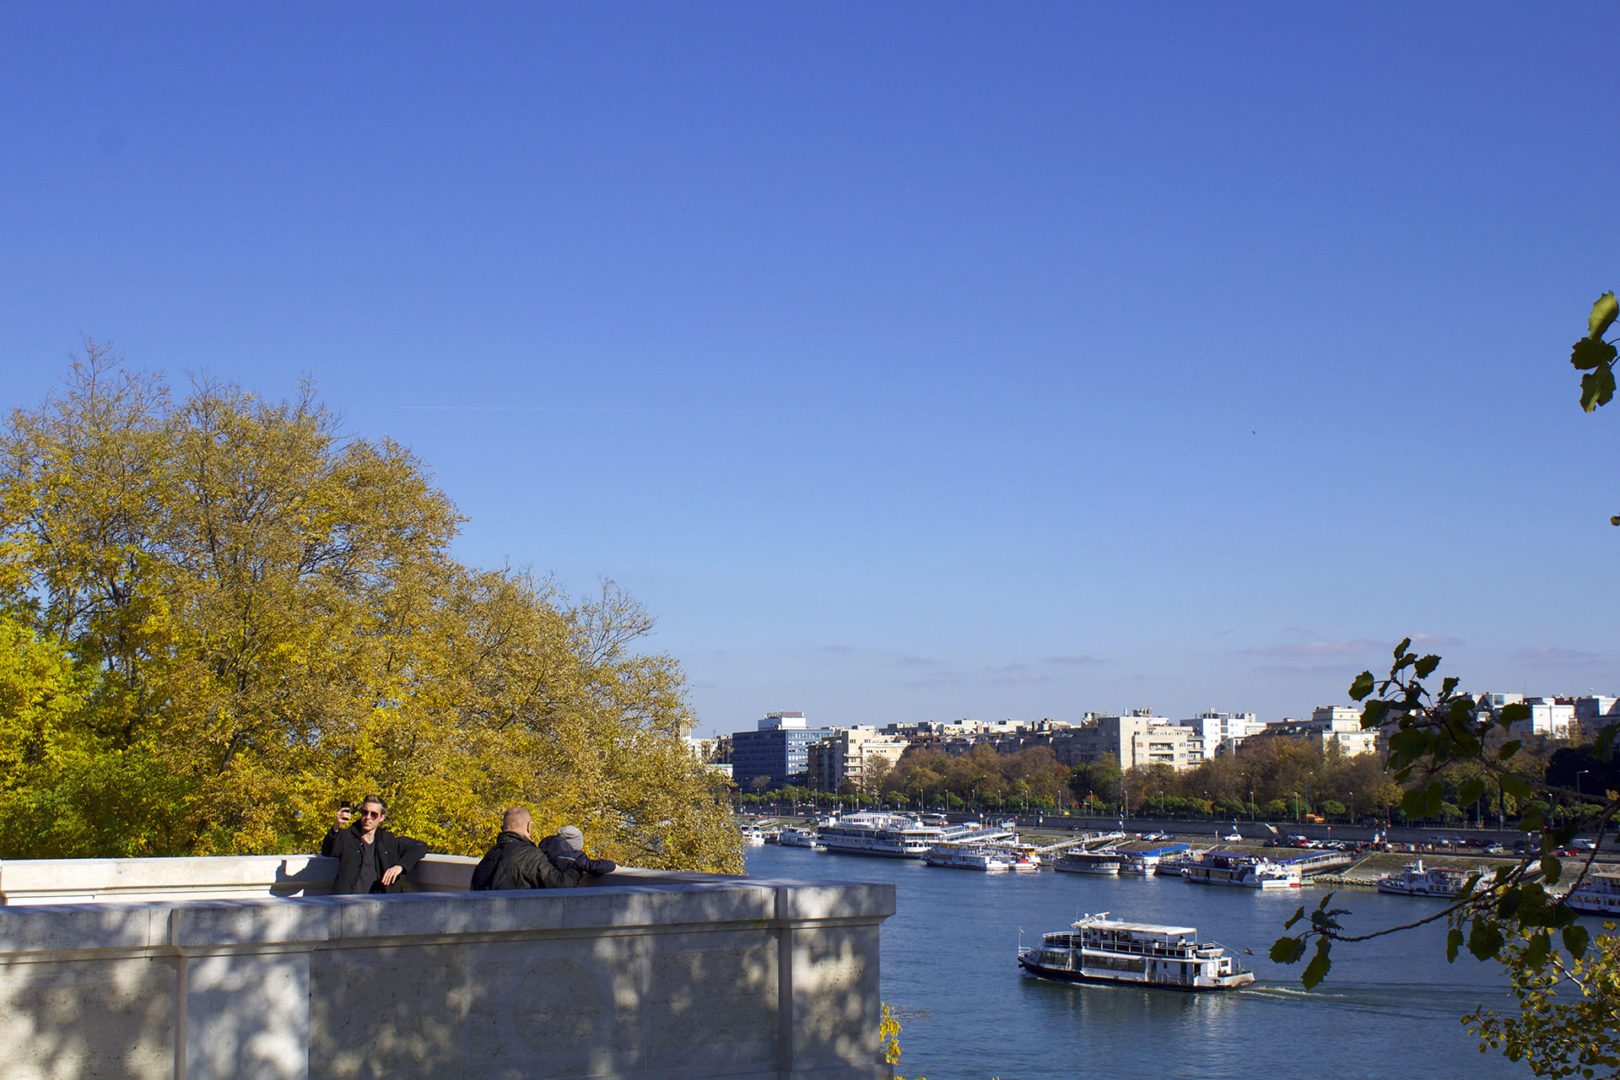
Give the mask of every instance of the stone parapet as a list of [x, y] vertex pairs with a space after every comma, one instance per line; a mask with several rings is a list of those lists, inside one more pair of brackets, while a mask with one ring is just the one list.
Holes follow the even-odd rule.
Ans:
[[[433, 856], [419, 868], [417, 885], [439, 890], [396, 896], [325, 896], [332, 861], [306, 857], [99, 861], [0, 863], [0, 1072], [9, 1077], [456, 1077], [633, 1077], [661, 1080], [738, 1077], [850, 1080], [886, 1077], [877, 1035], [879, 926], [895, 907], [892, 885], [833, 885], [626, 870], [589, 889], [465, 893], [472, 860]], [[77, 891], [87, 902], [41, 902], [51, 870], [64, 893]], [[183, 899], [187, 863], [201, 899]], [[113, 871], [98, 881], [88, 868], [96, 862]], [[273, 895], [296, 885], [301, 896]]]

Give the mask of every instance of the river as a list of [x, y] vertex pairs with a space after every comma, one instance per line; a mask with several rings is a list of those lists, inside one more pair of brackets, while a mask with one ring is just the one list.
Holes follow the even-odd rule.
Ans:
[[[1249, 890], [1194, 885], [1174, 877], [1110, 877], [1056, 873], [992, 874], [928, 867], [919, 861], [831, 855], [805, 849], [768, 846], [749, 849], [751, 877], [894, 883], [897, 912], [882, 927], [881, 985], [884, 999], [903, 1014], [901, 1075], [939, 1080], [1027, 1080], [1094, 1075], [1120, 1080], [1172, 1077], [1244, 1079], [1299, 1075], [1347, 1080], [1407, 1076], [1526, 1077], [1530, 1071], [1494, 1052], [1485, 1055], [1458, 1019], [1481, 1003], [1503, 1010], [1511, 1004], [1497, 964], [1477, 962], [1464, 951], [1452, 965], [1444, 960], [1444, 923], [1334, 950], [1333, 971], [1314, 992], [1299, 986], [1301, 966], [1276, 966], [1265, 955], [1295, 907], [1320, 901], [1320, 890]], [[1236, 992], [1195, 994], [1131, 988], [1057, 985], [1022, 976], [1014, 962], [1019, 939], [1034, 945], [1042, 932], [1064, 928], [1081, 914], [1106, 911], [1121, 918], [1188, 926], [1234, 950], [1259, 978], [1254, 986]], [[1346, 928], [1359, 932], [1413, 920], [1441, 902], [1355, 889], [1337, 893], [1332, 906], [1350, 908]]]

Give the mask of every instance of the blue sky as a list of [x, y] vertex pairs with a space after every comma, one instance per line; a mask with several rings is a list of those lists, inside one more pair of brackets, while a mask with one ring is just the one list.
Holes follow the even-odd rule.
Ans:
[[1620, 691], [1612, 588], [1618, 414], [1581, 415], [1568, 351], [1597, 292], [1618, 286], [1613, 71], [1597, 33], [1614, 9], [1580, 4], [748, 5], [7, 5], [0, 14], [0, 408], [36, 405], [85, 336], [112, 342], [135, 368], [229, 379], [278, 397], [310, 375], [352, 434], [405, 442], [469, 518], [456, 553], [475, 565], [525, 565], [578, 593], [615, 578], [659, 617], [653, 646], [682, 660], [702, 733], [735, 730], [781, 707], [830, 723], [1057, 717], [1124, 708], [1253, 710], [1268, 720], [1343, 701], [1350, 679], [1408, 633], [1433, 643], [1470, 688], [1546, 692]]

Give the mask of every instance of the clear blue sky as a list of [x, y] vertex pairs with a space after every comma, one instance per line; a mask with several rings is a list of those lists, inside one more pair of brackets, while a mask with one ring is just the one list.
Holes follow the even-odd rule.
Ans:
[[1253, 710], [1267, 720], [1342, 701], [1351, 678], [1407, 634], [1428, 636], [1473, 690], [1620, 691], [1612, 581], [1620, 552], [1619, 410], [1583, 417], [1567, 353], [1597, 292], [1620, 285], [1612, 4], [685, 4], [627, 5], [5, 5], [0, 29], [0, 407], [33, 406], [63, 374], [83, 335], [112, 342], [135, 368], [214, 375], [281, 397], [309, 374], [353, 434], [407, 443], [469, 519], [456, 550], [465, 562], [526, 565], [580, 593], [611, 576], [659, 617], [654, 646], [682, 660], [702, 733], [741, 729], [772, 708], [803, 708], [815, 722], [1077, 717], [1087, 710]]

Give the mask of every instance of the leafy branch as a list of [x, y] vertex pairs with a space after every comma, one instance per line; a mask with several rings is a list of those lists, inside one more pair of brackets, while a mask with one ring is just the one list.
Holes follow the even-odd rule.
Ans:
[[[1312, 912], [1301, 906], [1283, 928], [1305, 927], [1276, 940], [1269, 954], [1278, 963], [1298, 963], [1314, 941], [1314, 952], [1301, 977], [1307, 989], [1318, 985], [1331, 969], [1333, 943], [1366, 941], [1444, 919], [1448, 920], [1447, 959], [1453, 962], [1463, 947], [1480, 960], [1499, 957], [1510, 935], [1524, 942], [1516, 956], [1528, 963], [1544, 963], [1554, 950], [1554, 935], [1572, 958], [1581, 958], [1591, 938], [1562, 897], [1551, 890], [1565, 876], [1562, 861], [1552, 852], [1569, 844], [1578, 826], [1553, 823], [1541, 807], [1532, 803], [1523, 808], [1519, 828], [1540, 835], [1540, 859], [1529, 844], [1519, 861], [1487, 880], [1479, 873], [1469, 878], [1455, 903], [1423, 919], [1362, 934], [1349, 934], [1340, 919], [1349, 909], [1329, 907], [1334, 894], [1327, 894]], [[1482, 711], [1479, 700], [1458, 691], [1458, 679], [1447, 676], [1435, 691], [1426, 682], [1439, 669], [1440, 656], [1416, 654], [1407, 638], [1395, 647], [1390, 673], [1381, 680], [1364, 671], [1349, 688], [1353, 699], [1364, 702], [1362, 728], [1388, 730], [1388, 764], [1396, 781], [1408, 787], [1401, 806], [1410, 819], [1438, 814], [1446, 785], [1440, 774], [1449, 766], [1465, 762], [1479, 765], [1504, 793], [1526, 802], [1537, 791], [1557, 790], [1531, 780], [1513, 767], [1522, 745], [1511, 729], [1531, 716], [1527, 705], [1508, 705], [1495, 715]], [[1458, 798], [1469, 803], [1485, 795], [1486, 776], [1470, 775], [1458, 784]], [[1596, 754], [1607, 761], [1620, 725], [1610, 724], [1598, 734]], [[1599, 823], [1604, 830], [1620, 808], [1620, 798], [1610, 792]], [[1593, 866], [1590, 855], [1575, 875], [1577, 883]]]

